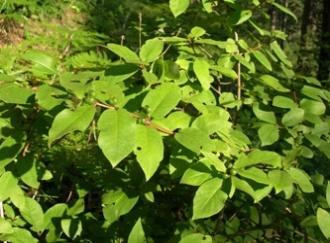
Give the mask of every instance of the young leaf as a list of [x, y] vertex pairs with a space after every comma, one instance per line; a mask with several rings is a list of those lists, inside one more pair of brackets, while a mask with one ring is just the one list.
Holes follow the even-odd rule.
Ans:
[[134, 52], [128, 48], [127, 47], [116, 44], [108, 44], [107, 47], [113, 52], [117, 55], [125, 60], [126, 62], [131, 63], [139, 63], [141, 62], [140, 59], [135, 52]]
[[305, 99], [305, 98], [301, 100], [300, 103], [301, 108], [305, 110], [306, 113], [308, 113], [316, 115], [323, 115], [325, 113], [326, 109], [326, 107], [324, 103], [322, 102], [314, 101], [309, 99]]
[[267, 69], [270, 71], [272, 71], [272, 66], [271, 64], [265, 55], [260, 51], [255, 51], [251, 53], [254, 55], [254, 56], [259, 62], [261, 64]]
[[288, 59], [285, 53], [280, 46], [276, 41], [275, 41], [271, 43], [270, 46], [272, 50], [275, 54], [283, 63], [289, 67], [292, 67], [292, 64]]
[[27, 104], [28, 102], [29, 97], [32, 96], [33, 92], [32, 91], [28, 89], [17, 85], [18, 84], [12, 83], [5, 83], [0, 85], [0, 100], [1, 100], [6, 103], [21, 104]]
[[284, 87], [279, 81], [279, 80], [272, 76], [268, 75], [262, 75], [260, 78], [260, 79], [262, 82], [264, 84], [280, 92], [289, 92], [290, 90]]
[[4, 172], [0, 177], [0, 201], [5, 201], [11, 194], [13, 189], [17, 184], [17, 180], [11, 172], [7, 171], [8, 172]]
[[289, 15], [296, 21], [297, 21], [297, 17], [296, 16], [292, 11], [280, 4], [274, 1], [272, 1], [271, 4], [281, 11]]
[[130, 113], [122, 109], [117, 110], [108, 110], [103, 112], [98, 122], [98, 126], [100, 133], [98, 139], [98, 144], [104, 154], [113, 166], [114, 167], [133, 151], [135, 144], [135, 135], [136, 121], [132, 117]]
[[149, 91], [149, 92], [146, 96], [143, 101], [142, 106], [146, 108], [151, 116], [154, 118], [162, 118], [172, 110], [179, 102], [181, 98], [181, 92], [179, 87], [172, 83], [163, 83], [162, 85], [158, 86], [153, 90]]
[[172, 12], [175, 17], [177, 17], [186, 11], [190, 4], [190, 0], [170, 0], [169, 4], [171, 12]]
[[257, 164], [265, 164], [273, 166], [274, 168], [278, 168], [282, 166], [281, 160], [281, 156], [275, 152], [269, 151], [254, 150], [246, 156], [244, 155], [238, 158], [238, 159], [235, 163], [233, 168], [238, 169], [246, 167]]
[[93, 119], [96, 111], [94, 106], [90, 105], [85, 105], [79, 107], [74, 111], [67, 109], [62, 110], [61, 112], [57, 114], [55, 118], [49, 131], [48, 144], [50, 145], [56, 140], [71, 132], [76, 131], [84, 131], [89, 125]]
[[304, 118], [304, 113], [305, 113], [303, 109], [299, 108], [296, 108], [292, 109], [288, 112], [282, 117], [282, 124], [284, 124], [286, 126], [291, 127], [289, 126], [294, 126], [302, 122]]
[[193, 69], [195, 73], [197, 78], [201, 84], [202, 88], [205, 90], [209, 90], [210, 87], [213, 80], [212, 76], [210, 74], [210, 70], [209, 72], [210, 66], [210, 65], [206, 60], [202, 59], [196, 59], [193, 64]]
[[277, 126], [276, 125], [268, 124], [263, 124], [258, 130], [258, 135], [261, 141], [261, 145], [264, 146], [270, 145], [276, 142], [279, 138], [279, 130]]
[[137, 157], [137, 160], [141, 167], [144, 173], [147, 181], [151, 178], [156, 171], [159, 165], [163, 158], [164, 149], [161, 135], [155, 130], [141, 125], [137, 127], [136, 132], [136, 146], [135, 153]]
[[292, 178], [294, 182], [294, 183], [298, 184], [302, 191], [306, 193], [310, 193], [314, 192], [314, 189], [309, 177], [308, 176], [305, 172], [299, 169], [295, 168], [290, 168], [288, 171]]
[[139, 218], [133, 227], [129, 235], [128, 239], [128, 243], [142, 243], [146, 242], [145, 234], [143, 228], [141, 221], [141, 218]]
[[202, 28], [198, 26], [194, 26], [196, 27], [193, 27], [190, 33], [191, 36], [195, 38], [201, 37], [201, 36], [205, 35], [206, 32], [205, 29]]
[[285, 171], [279, 170], [273, 170], [268, 173], [270, 181], [274, 187], [277, 193], [284, 191], [285, 195], [286, 195], [286, 199], [290, 198], [293, 192], [293, 180], [289, 173]]
[[274, 112], [264, 111], [259, 108], [259, 104], [257, 102], [254, 106], [253, 104], [253, 111], [256, 116], [258, 119], [272, 124], [276, 124], [276, 119], [275, 114]]
[[43, 230], [44, 224], [44, 214], [40, 204], [35, 200], [31, 198], [27, 197], [25, 199], [25, 205], [22, 209], [21, 207], [20, 210], [21, 214], [26, 221], [33, 225], [36, 230], [39, 231]]
[[72, 239], [74, 239], [79, 236], [82, 232], [82, 222], [78, 219], [62, 219], [61, 222], [61, 227], [66, 236]]
[[208, 181], [207, 181], [198, 188], [194, 197], [193, 202], [193, 215], [192, 219], [194, 220], [198, 219], [207, 218], [212, 216], [218, 213], [222, 209], [227, 198], [228, 197], [226, 193], [220, 190], [222, 184], [222, 180], [218, 178], [214, 178]]
[[212, 243], [212, 237], [210, 235], [206, 235], [199, 233], [194, 233], [185, 236], [178, 242], [181, 243], [191, 243], [195, 242], [202, 243]]
[[160, 40], [155, 38], [155, 39], [148, 40], [141, 48], [140, 53], [140, 57], [142, 61], [147, 62], [152, 62], [158, 59], [162, 52], [164, 47], [164, 45], [163, 41]]
[[317, 221], [320, 228], [325, 237], [328, 239], [330, 238], [330, 214], [325, 210], [321, 208], [318, 208], [317, 213]]
[[275, 96], [273, 99], [272, 105], [276, 107], [288, 109], [296, 108], [297, 106], [297, 104], [291, 99], [287, 97], [281, 96]]

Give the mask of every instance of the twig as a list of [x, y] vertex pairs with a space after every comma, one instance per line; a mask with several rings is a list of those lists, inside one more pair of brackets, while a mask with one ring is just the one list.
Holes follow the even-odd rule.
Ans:
[[[241, 100], [241, 67], [240, 62], [238, 62], [237, 67], [237, 77], [238, 75], [237, 80], [237, 96], [238, 100]], [[235, 41], [238, 42], [238, 35], [236, 31], [235, 34]], [[237, 54], [240, 55], [239, 50]]]
[[139, 20], [139, 49], [141, 49], [142, 43], [142, 14], [140, 11], [138, 16]]

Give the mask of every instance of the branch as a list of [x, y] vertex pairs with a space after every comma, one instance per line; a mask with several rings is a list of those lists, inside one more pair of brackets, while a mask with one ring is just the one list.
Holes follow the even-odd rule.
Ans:
[[[237, 94], [238, 100], [241, 100], [241, 67], [240, 62], [238, 62], [237, 67], [237, 77], [238, 75], [237, 82]], [[235, 41], [238, 42], [238, 35], [236, 31], [235, 34]], [[237, 54], [240, 55], [239, 50]]]

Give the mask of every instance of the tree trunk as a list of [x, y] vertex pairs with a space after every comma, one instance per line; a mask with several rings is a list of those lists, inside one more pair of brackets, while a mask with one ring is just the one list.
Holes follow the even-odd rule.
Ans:
[[[330, 1], [328, 0], [323, 0], [323, 14], [321, 34], [320, 41], [320, 50], [318, 63], [319, 67], [318, 72], [318, 79], [325, 82], [330, 81], [329, 79], [330, 67], [330, 13]], [[327, 86], [330, 86], [328, 83]]]

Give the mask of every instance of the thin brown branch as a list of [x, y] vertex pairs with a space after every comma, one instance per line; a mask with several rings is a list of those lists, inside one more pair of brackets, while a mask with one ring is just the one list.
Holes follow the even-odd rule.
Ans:
[[[241, 66], [239, 61], [237, 64], [237, 77], [238, 75], [237, 80], [237, 96], [238, 100], [241, 100]], [[238, 35], [236, 31], [235, 34], [235, 41], [238, 42], [239, 38], [238, 40]], [[240, 55], [239, 50], [237, 54]]]

